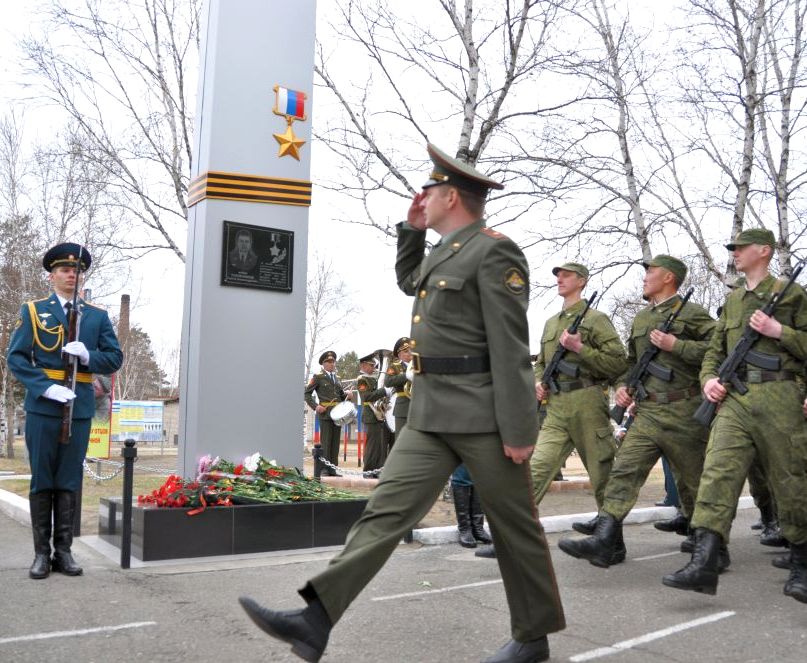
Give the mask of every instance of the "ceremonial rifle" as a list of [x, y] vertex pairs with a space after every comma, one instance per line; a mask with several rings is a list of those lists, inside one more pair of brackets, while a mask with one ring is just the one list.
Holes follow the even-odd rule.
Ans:
[[[748, 388], [739, 377], [739, 373], [744, 364], [748, 364], [764, 370], [775, 371], [780, 370], [780, 357], [755, 351], [751, 348], [762, 335], [753, 329], [749, 322], [746, 326], [742, 335], [718, 369], [718, 379], [721, 385], [733, 387], [741, 396], [748, 392]], [[787, 291], [796, 280], [804, 267], [804, 260], [797, 263], [784, 287], [779, 292], [774, 292], [770, 299], [760, 310], [768, 316], [772, 316], [777, 306]], [[704, 426], [709, 426], [714, 418], [718, 404], [705, 398], [692, 417]]]
[[[542, 384], [549, 388], [552, 393], [558, 393], [560, 389], [556, 377], [558, 373], [562, 373], [567, 376], [575, 378], [579, 377], [579, 365], [568, 362], [564, 359], [567, 349], [559, 342], [557, 347], [550, 361], [547, 365], [543, 373], [541, 380]], [[567, 330], [569, 334], [576, 334], [588, 310], [596, 299], [598, 293], [595, 291], [586, 301], [585, 307], [577, 316], [570, 327]]]
[[[68, 316], [67, 343], [78, 340], [80, 328], [80, 316], [78, 304], [80, 284], [81, 266], [83, 247], [80, 247], [78, 259], [75, 264], [76, 272], [76, 277], [72, 303]], [[63, 405], [60, 437], [58, 441], [62, 444], [68, 444], [72, 430], [72, 418], [75, 399], [71, 399]], [[63, 384], [75, 393], [79, 358], [73, 355], [65, 354], [63, 362], [65, 376]]]
[[[673, 377], [671, 369], [660, 365], [654, 361], [661, 349], [651, 343], [644, 351], [628, 375], [626, 387], [636, 402], [646, 399], [647, 393], [643, 383], [645, 376], [649, 374], [669, 383]], [[669, 332], [673, 324], [695, 290], [691, 287], [683, 298], [676, 304], [662, 325], [658, 329], [665, 334]], [[616, 405], [610, 410], [611, 418], [618, 424], [622, 423], [626, 408]]]

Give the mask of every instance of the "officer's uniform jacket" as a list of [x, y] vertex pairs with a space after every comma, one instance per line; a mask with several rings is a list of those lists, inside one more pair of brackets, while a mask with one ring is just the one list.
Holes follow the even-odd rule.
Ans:
[[396, 389], [396, 398], [393, 410], [393, 415], [397, 418], [407, 418], [409, 410], [410, 402], [411, 384], [406, 377], [406, 367], [401, 360], [395, 360], [388, 368], [385, 380], [385, 385]]
[[527, 313], [529, 288], [527, 262], [518, 246], [502, 234], [484, 227], [481, 220], [447, 235], [424, 259], [425, 231], [415, 230], [405, 223], [398, 224], [398, 249], [396, 268], [397, 283], [404, 293], [415, 296], [410, 337], [413, 351], [424, 357], [490, 357], [490, 371], [455, 375], [426, 372], [415, 376], [407, 425], [414, 430], [443, 433], [498, 433], [504, 442], [513, 446], [534, 445], [538, 429], [536, 401], [528, 341]]
[[[736, 287], [727, 297], [701, 368], [700, 381], [702, 386], [710, 379], [717, 377], [719, 366], [739, 340], [752, 314], [770, 300], [775, 288], [780, 291], [784, 284], [769, 274], [752, 291], [743, 286]], [[753, 350], [778, 356], [780, 360], [780, 370], [801, 374], [804, 370], [804, 363], [807, 358], [807, 294], [800, 285], [794, 283], [777, 305], [773, 317], [782, 324], [782, 334], [780, 339], [761, 336], [753, 346]], [[762, 370], [749, 365], [748, 370], [752, 373]], [[730, 395], [735, 391], [729, 388]]]
[[362, 423], [366, 424], [380, 423], [378, 419], [370, 406], [373, 403], [386, 396], [386, 392], [384, 388], [377, 388], [378, 381], [376, 377], [372, 375], [359, 374], [356, 385], [361, 399], [361, 411]]
[[[579, 366], [579, 377], [575, 378], [559, 372], [555, 377], [558, 383], [583, 380], [592, 383], [608, 384], [612, 382], [625, 371], [627, 366], [624, 347], [614, 327], [607, 315], [590, 307], [578, 329], [583, 345], [580, 353], [567, 351], [563, 357], [567, 363]], [[547, 362], [551, 361], [559, 344], [562, 332], [568, 328], [585, 307], [586, 303], [582, 299], [573, 305], [553, 316], [546, 322], [541, 339], [541, 352], [535, 367], [536, 375], [542, 376]], [[551, 395], [549, 401], [550, 405], [552, 401]]]
[[[62, 416], [64, 404], [44, 397], [44, 393], [52, 384], [64, 384], [64, 360], [61, 349], [67, 341], [67, 319], [61, 303], [54, 293], [49, 297], [24, 304], [9, 343], [8, 364], [13, 374], [26, 388], [25, 408], [26, 412], [52, 416]], [[78, 340], [84, 343], [89, 353], [89, 364], [85, 366], [79, 360], [76, 387], [76, 398], [73, 405], [73, 417], [77, 419], [93, 418], [95, 410], [95, 398], [92, 383], [92, 374], [112, 374], [121, 367], [124, 357], [106, 311], [79, 299], [80, 323]]]
[[[716, 322], [703, 307], [689, 300], [681, 310], [668, 333], [677, 337], [671, 352], [659, 351], [654, 360], [654, 363], [672, 370], [672, 380], [668, 382], [648, 374], [644, 376], [643, 383], [647, 393], [665, 393], [685, 389], [695, 389], [699, 392], [699, 373], [702, 361], [708, 347]], [[654, 330], [660, 328], [672, 312], [673, 308], [681, 301], [681, 297], [677, 294], [657, 305], [652, 305], [640, 310], [633, 321], [628, 346], [628, 369], [618, 382], [624, 385], [629, 372], [650, 345], [650, 333]]]
[[[338, 377], [334, 376], [334, 382], [323, 369], [311, 378], [304, 391], [304, 399], [311, 409], [315, 411], [318, 404], [323, 405], [326, 409], [322, 416], [327, 416], [333, 406], [345, 400], [346, 396], [344, 389]], [[313, 395], [316, 391], [319, 403], [314, 399]]]

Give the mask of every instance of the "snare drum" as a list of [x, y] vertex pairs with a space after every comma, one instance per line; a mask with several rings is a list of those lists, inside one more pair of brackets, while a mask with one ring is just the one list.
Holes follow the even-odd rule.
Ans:
[[330, 412], [330, 416], [334, 423], [340, 426], [343, 426], [351, 423], [356, 420], [357, 414], [355, 406], [349, 401], [343, 401], [332, 408]]

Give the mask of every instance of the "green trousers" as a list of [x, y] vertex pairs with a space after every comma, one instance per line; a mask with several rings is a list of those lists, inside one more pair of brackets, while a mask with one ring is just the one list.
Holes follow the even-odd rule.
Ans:
[[[312, 579], [299, 593], [309, 601], [316, 595], [323, 604], [332, 622], [336, 623], [350, 604], [383, 566], [404, 535], [425, 516], [441, 492], [449, 476], [462, 461], [466, 464], [480, 494], [482, 505], [490, 526], [510, 611], [512, 635], [515, 640], [526, 641], [565, 628], [565, 621], [548, 546], [531, 499], [528, 464], [517, 465], [503, 455], [501, 440], [497, 434], [441, 434], [420, 432], [406, 426], [401, 432], [387, 461], [379, 483], [372, 493], [365, 511], [349, 532], [344, 549], [332, 560], [325, 571]], [[460, 615], [457, 626], [463, 625]]]
[[667, 457], [673, 470], [680, 498], [681, 510], [688, 519], [692, 515], [702, 471], [708, 435], [708, 430], [693, 420], [692, 416], [702, 400], [697, 397], [666, 404], [643, 402], [638, 406], [635, 419], [616, 454], [615, 460], [607, 483], [602, 510], [621, 522], [636, 503], [639, 493], [651, 470], [663, 454]]
[[531, 464], [535, 503], [539, 504], [563, 464], [575, 448], [578, 452], [591, 480], [598, 509], [602, 506], [606, 483], [610, 472], [616, 448], [612, 427], [609, 419], [607, 398], [602, 388], [598, 385], [566, 393], [553, 394], [549, 397], [546, 417], [541, 428]]
[[748, 475], [749, 491], [753, 498], [755, 506], [760, 510], [772, 508], [775, 514], [776, 507], [773, 499], [773, 495], [761, 464], [757, 458], [750, 467]]
[[748, 384], [749, 392], [743, 396], [731, 391], [719, 409], [711, 429], [701, 481], [691, 525], [697, 528], [705, 528], [720, 534], [727, 544], [739, 496], [755, 456], [759, 459], [776, 501], [782, 534], [793, 544], [807, 543], [807, 426], [802, 410], [804, 394], [794, 381]]

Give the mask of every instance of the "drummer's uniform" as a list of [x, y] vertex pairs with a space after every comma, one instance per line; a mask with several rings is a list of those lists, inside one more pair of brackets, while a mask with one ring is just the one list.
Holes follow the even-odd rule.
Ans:
[[[323, 457], [334, 465], [338, 465], [341, 426], [333, 422], [330, 415], [333, 407], [346, 399], [346, 395], [343, 387], [335, 372], [330, 374], [323, 370], [313, 376], [305, 389], [304, 395], [305, 401], [312, 410], [316, 410], [318, 404], [326, 408], [325, 411], [316, 415], [319, 424], [321, 452]], [[327, 476], [337, 473], [327, 466], [324, 470], [322, 463], [315, 461], [314, 476], [318, 477], [324, 472]], [[312, 396], [316, 392], [319, 403]]]
[[407, 422], [411, 397], [411, 383], [406, 376], [407, 365], [402, 360], [395, 360], [390, 366], [387, 371], [387, 376], [385, 382], [386, 386], [393, 387], [395, 391], [396, 398], [393, 410], [393, 415], [395, 419], [395, 432], [396, 436], [400, 435], [401, 430]]
[[388, 447], [385, 441], [385, 434], [386, 424], [378, 419], [370, 404], [386, 396], [386, 389], [377, 387], [377, 377], [370, 375], [360, 374], [357, 380], [357, 388], [361, 401], [361, 422], [366, 434], [366, 444], [363, 457], [363, 470], [367, 472], [382, 468], [386, 460]]

